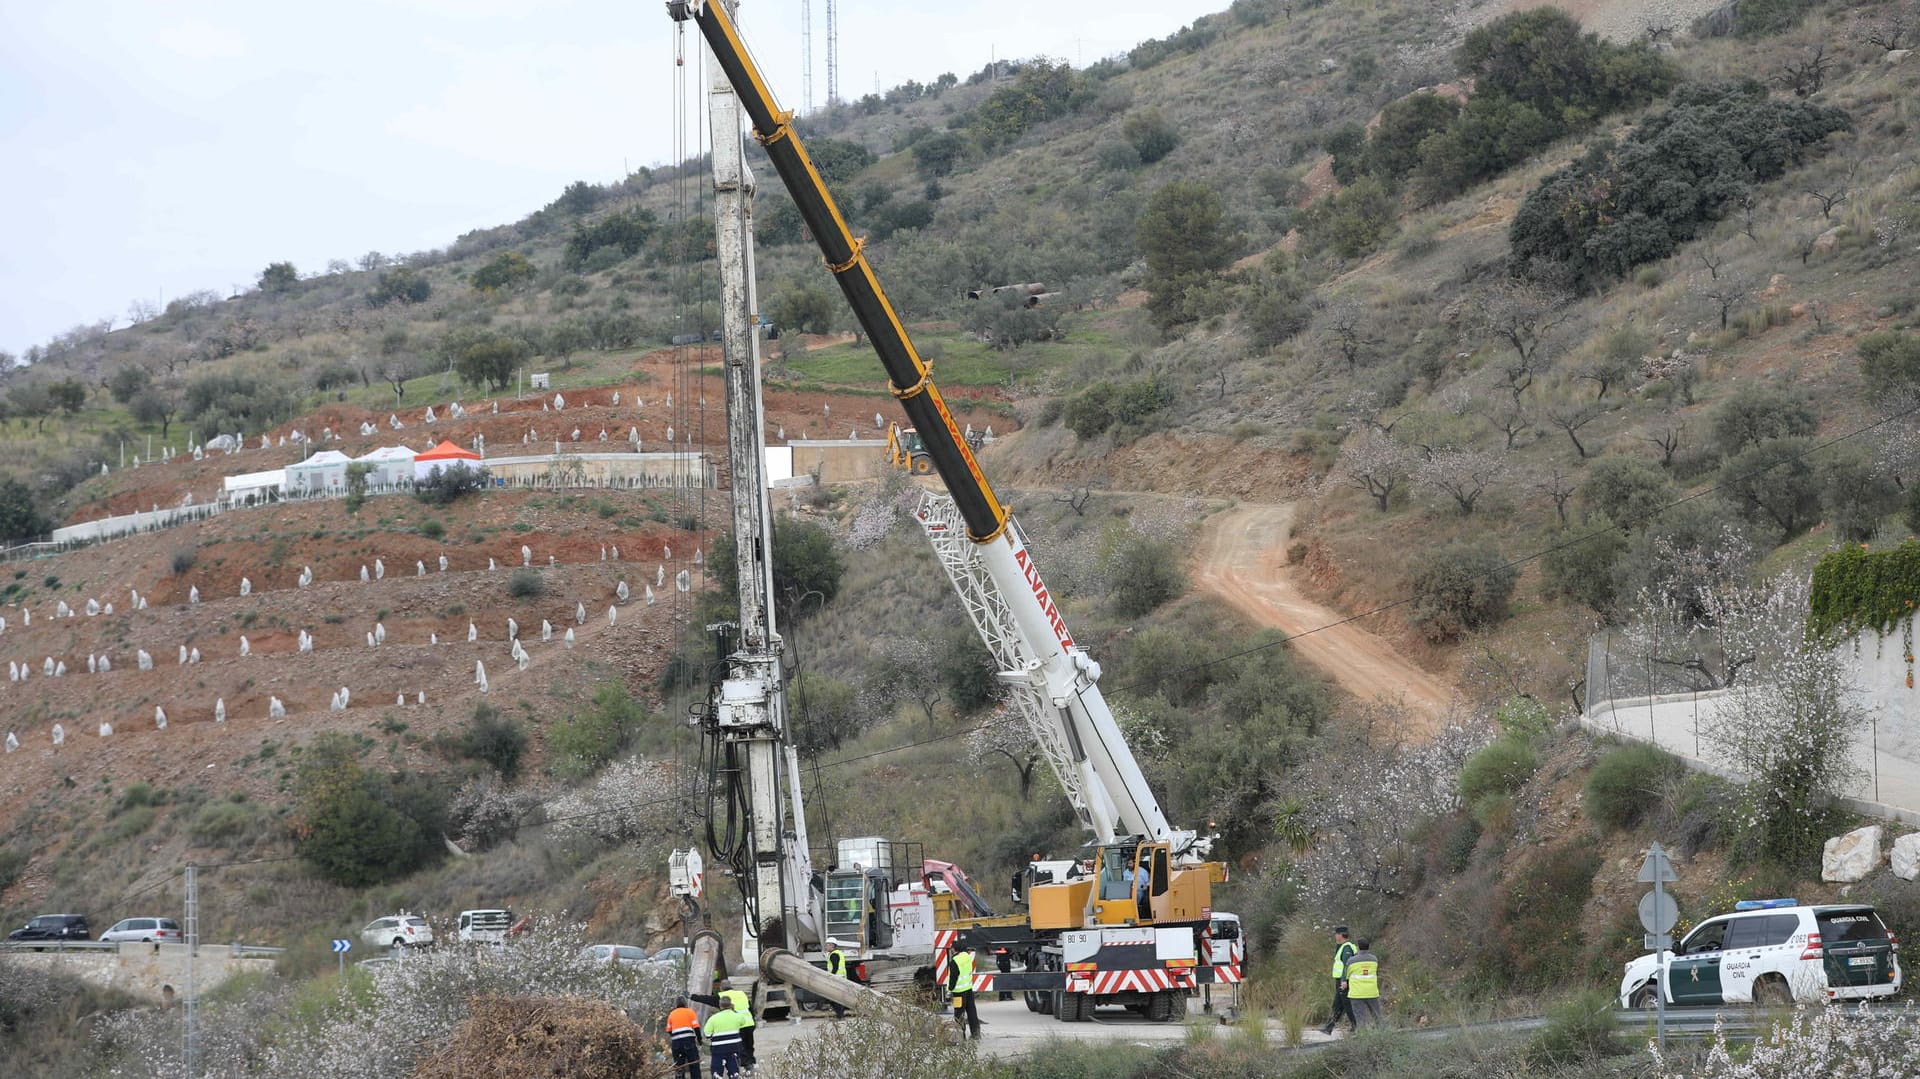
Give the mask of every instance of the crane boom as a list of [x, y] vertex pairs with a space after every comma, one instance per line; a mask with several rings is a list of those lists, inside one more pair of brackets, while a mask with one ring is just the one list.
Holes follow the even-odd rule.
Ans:
[[[1205, 853], [1210, 842], [1191, 831], [1172, 830], [1096, 684], [1101, 669], [1074, 640], [1018, 528], [995, 495], [931, 377], [931, 365], [919, 355], [866, 258], [792, 126], [792, 113], [780, 109], [724, 5], [712, 0], [669, 0], [667, 7], [675, 21], [695, 20], [836, 279], [889, 376], [892, 390], [923, 439], [924, 447], [951, 500], [929, 511], [944, 518], [942, 533], [964, 532], [965, 545], [942, 551], [942, 562], [999, 665], [1039, 743], [1097, 842], [1109, 843], [1124, 835], [1169, 844], [1177, 856], [1192, 861]], [[923, 513], [923, 522], [940, 547], [940, 537]]]

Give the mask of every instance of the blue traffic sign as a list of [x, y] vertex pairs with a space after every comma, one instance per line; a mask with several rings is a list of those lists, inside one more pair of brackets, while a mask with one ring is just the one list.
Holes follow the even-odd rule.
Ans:
[[331, 943], [333, 952], [338, 953], [344, 953], [350, 950], [351, 946], [351, 941], [346, 939], [334, 939]]

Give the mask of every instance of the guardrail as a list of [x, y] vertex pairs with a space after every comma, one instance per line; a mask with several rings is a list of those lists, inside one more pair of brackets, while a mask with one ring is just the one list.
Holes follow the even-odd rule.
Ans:
[[[154, 944], [125, 941], [67, 940], [49, 940], [45, 941], [0, 941], [0, 952], [91, 951], [96, 952], [117, 951], [124, 947], [164, 949], [168, 950], [183, 949], [187, 946], [182, 942], [166, 942]], [[280, 955], [286, 951], [284, 947], [241, 943], [213, 944], [203, 942], [199, 948], [226, 947], [232, 957]]]

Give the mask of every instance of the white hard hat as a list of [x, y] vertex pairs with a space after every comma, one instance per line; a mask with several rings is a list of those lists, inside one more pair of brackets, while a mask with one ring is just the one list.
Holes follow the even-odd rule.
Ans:
[[830, 947], [841, 947], [842, 943], [837, 939], [832, 937], [828, 937], [825, 943]]

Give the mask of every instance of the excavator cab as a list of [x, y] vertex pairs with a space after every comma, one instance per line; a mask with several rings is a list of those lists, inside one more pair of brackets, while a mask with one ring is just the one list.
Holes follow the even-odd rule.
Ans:
[[932, 460], [926, 449], [923, 438], [914, 427], [901, 428], [898, 424], [891, 424], [889, 430], [886, 450], [889, 467], [916, 475], [930, 475], [934, 471]]

